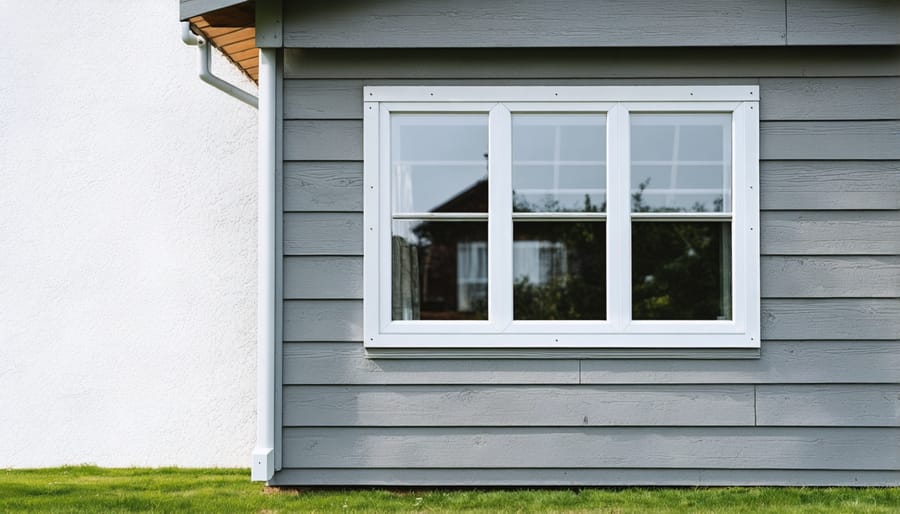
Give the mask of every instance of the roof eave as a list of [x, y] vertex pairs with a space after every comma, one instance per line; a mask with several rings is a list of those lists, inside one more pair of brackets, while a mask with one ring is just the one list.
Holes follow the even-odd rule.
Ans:
[[[253, 0], [180, 0], [180, 21], [188, 21], [191, 17], [204, 16], [212, 25], [223, 26], [248, 26], [253, 24], [255, 9]], [[247, 15], [251, 16], [247, 24]], [[240, 25], [234, 25], [230, 23], [240, 23]]]

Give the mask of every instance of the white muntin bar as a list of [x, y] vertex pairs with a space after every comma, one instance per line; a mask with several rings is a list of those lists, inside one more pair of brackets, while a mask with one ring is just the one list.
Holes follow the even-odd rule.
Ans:
[[607, 214], [603, 212], [514, 212], [511, 218], [515, 221], [602, 221], [607, 218]]
[[453, 213], [413, 212], [411, 213], [395, 213], [391, 215], [394, 220], [434, 220], [455, 221], [488, 220], [488, 213]]
[[684, 221], [694, 222], [703, 221], [729, 221], [734, 216], [730, 213], [708, 212], [693, 213], [691, 212], [634, 212], [630, 214], [633, 221], [669, 221], [673, 222]]

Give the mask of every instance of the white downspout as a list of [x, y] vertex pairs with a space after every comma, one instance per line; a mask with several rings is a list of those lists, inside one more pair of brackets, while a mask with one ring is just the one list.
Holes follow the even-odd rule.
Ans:
[[210, 59], [211, 61], [210, 49], [211, 45], [202, 37], [195, 34], [191, 31], [189, 22], [181, 22], [182, 34], [182, 41], [186, 44], [192, 46], [198, 46], [199, 52], [199, 76], [202, 81], [251, 106], [258, 109], [258, 101], [257, 97], [222, 79], [212, 73], [210, 67]]
[[258, 315], [257, 370], [258, 382], [257, 405], [257, 439], [252, 458], [251, 479], [255, 481], [269, 481], [275, 472], [275, 366], [276, 336], [275, 327], [276, 305], [275, 297], [276, 193], [275, 187], [276, 163], [277, 82], [276, 49], [262, 47], [259, 52], [259, 73], [258, 196]]

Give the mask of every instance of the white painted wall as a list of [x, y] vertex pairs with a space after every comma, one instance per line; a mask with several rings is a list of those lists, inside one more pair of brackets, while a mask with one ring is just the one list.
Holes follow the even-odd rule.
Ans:
[[[177, 0], [0, 0], [0, 167], [0, 467], [32, 467], [84, 463], [106, 466], [248, 466], [255, 437], [256, 226], [256, 111], [201, 82], [196, 76], [196, 48], [181, 43]], [[220, 58], [213, 69], [233, 81], [242, 77]]]

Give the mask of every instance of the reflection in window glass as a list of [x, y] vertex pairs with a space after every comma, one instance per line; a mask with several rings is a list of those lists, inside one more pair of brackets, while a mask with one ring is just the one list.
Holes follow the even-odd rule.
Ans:
[[546, 222], [523, 221], [514, 223], [513, 263], [514, 289], [514, 320], [606, 320], [606, 241], [605, 223], [601, 221], [574, 222], [570, 221]]
[[731, 304], [731, 222], [670, 222], [634, 221], [632, 225], [632, 318], [636, 320], [713, 320], [732, 319]]
[[480, 221], [457, 221], [427, 220], [423, 221], [394, 221], [391, 241], [392, 263], [392, 320], [474, 320], [487, 319], [487, 223]]
[[457, 244], [457, 310], [461, 312], [473, 312], [486, 307], [487, 301], [488, 266], [486, 241], [462, 241]]
[[731, 115], [719, 113], [688, 113], [684, 114], [631, 114], [631, 191], [633, 212], [731, 212]]
[[488, 118], [486, 114], [395, 114], [391, 116], [391, 156], [393, 213], [453, 212], [487, 212], [488, 130]]
[[604, 212], [606, 200], [606, 117], [602, 114], [554, 114], [514, 114], [512, 118], [512, 143], [513, 161], [512, 178], [514, 210], [518, 212]]

